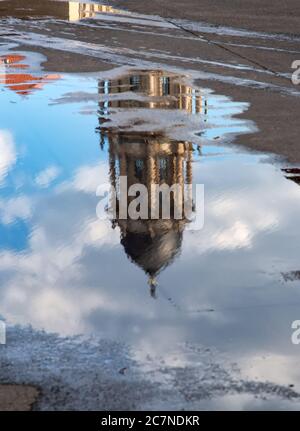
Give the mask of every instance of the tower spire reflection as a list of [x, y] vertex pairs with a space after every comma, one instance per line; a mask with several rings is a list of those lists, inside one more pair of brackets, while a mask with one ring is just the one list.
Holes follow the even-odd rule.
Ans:
[[[100, 140], [101, 149], [107, 146], [109, 156], [110, 182], [116, 191], [117, 197], [115, 217], [112, 221], [112, 228], [119, 227], [120, 231], [120, 242], [130, 260], [137, 265], [147, 274], [151, 295], [155, 295], [158, 274], [171, 264], [181, 251], [183, 232], [185, 227], [189, 221], [185, 215], [185, 210], [181, 208], [183, 216], [179, 219], [174, 216], [179, 205], [184, 206], [185, 202], [192, 202], [191, 188], [186, 188], [185, 184], [192, 184], [193, 143], [186, 141], [176, 141], [168, 139], [163, 133], [139, 131], [132, 127], [118, 128], [109, 125], [111, 111], [124, 112], [137, 109], [142, 118], [136, 121], [133, 126], [143, 124], [143, 112], [150, 110], [175, 110], [184, 111], [190, 114], [205, 114], [206, 107], [197, 91], [191, 87], [182, 83], [175, 77], [167, 75], [162, 71], [144, 71], [112, 80], [99, 81], [98, 87], [100, 98], [99, 106]], [[154, 210], [159, 208], [158, 217], [154, 219], [152, 217], [134, 220], [129, 217], [122, 217], [119, 210], [120, 206], [120, 177], [127, 177], [127, 192], [131, 186], [135, 184], [143, 184], [148, 191], [148, 209]], [[162, 196], [149, 193], [152, 185], [164, 185], [171, 187], [175, 184], [180, 186], [182, 200], [178, 201], [171, 192], [170, 199], [170, 218], [163, 218], [160, 210]], [[127, 204], [128, 208], [134, 197], [129, 197], [127, 193]], [[122, 93], [133, 94], [125, 98]]]
[[[123, 219], [119, 211], [120, 203], [120, 189], [119, 185], [120, 177], [127, 177], [127, 192], [132, 185], [139, 183], [144, 185], [149, 192], [154, 184], [160, 185], [166, 184], [170, 187], [174, 184], [180, 184], [184, 198], [192, 200], [192, 196], [186, 196], [185, 183], [192, 184], [192, 159], [193, 147], [190, 142], [180, 142], [168, 141], [162, 136], [156, 134], [138, 133], [115, 133], [107, 130], [106, 134], [109, 150], [110, 182], [117, 192], [116, 218], [112, 220], [112, 226], [120, 228], [121, 237], [120, 241], [129, 259], [140, 267], [147, 274], [151, 292], [154, 295], [158, 275], [162, 270], [169, 266], [180, 252], [184, 228], [189, 221], [182, 210], [183, 217], [178, 220], [174, 215], [178, 202], [172, 193], [170, 197], [170, 218], [164, 219], [160, 211], [158, 219], [151, 219], [150, 213], [159, 203], [156, 196], [149, 193], [148, 198], [149, 218], [134, 220], [128, 217]], [[127, 195], [127, 203], [128, 207], [134, 198]]]
[[[101, 149], [107, 146], [109, 156], [110, 182], [116, 192], [116, 206], [115, 217], [112, 221], [112, 228], [119, 227], [120, 231], [120, 241], [129, 259], [143, 270], [148, 277], [151, 295], [155, 296], [158, 275], [172, 263], [181, 250], [184, 229], [189, 221], [186, 217], [183, 206], [188, 202], [192, 203], [192, 190], [184, 186], [192, 184], [193, 143], [186, 141], [176, 141], [168, 139], [163, 133], [139, 131], [129, 126], [122, 129], [115, 127], [109, 127], [109, 116], [113, 110], [125, 112], [131, 109], [137, 109], [141, 117], [135, 124], [143, 124], [143, 114], [148, 110], [178, 110], [193, 114], [204, 113], [205, 107], [199, 94], [196, 90], [161, 71], [144, 71], [137, 74], [132, 74], [118, 79], [99, 81], [98, 87], [100, 98], [99, 106], [100, 140]], [[129, 217], [124, 218], [121, 214], [120, 207], [120, 177], [127, 177], [127, 216], [130, 204], [136, 197], [128, 197], [128, 191], [134, 184], [141, 184], [145, 186], [148, 192], [148, 218], [133, 219]], [[179, 202], [171, 192], [170, 197], [170, 218], [163, 218], [161, 211], [161, 202], [162, 196], [149, 192], [154, 184], [160, 186], [164, 184], [171, 187], [175, 184], [180, 186], [182, 198]], [[180, 204], [182, 217], [178, 219], [175, 214]], [[152, 211], [158, 208], [158, 218], [151, 217]], [[124, 97], [122, 93], [134, 93], [134, 96]]]

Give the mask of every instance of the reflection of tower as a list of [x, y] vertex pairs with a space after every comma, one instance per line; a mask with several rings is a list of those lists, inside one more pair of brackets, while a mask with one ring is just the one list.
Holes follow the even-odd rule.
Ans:
[[[120, 193], [120, 186], [119, 181], [120, 177], [127, 176], [127, 190], [134, 184], [141, 183], [150, 191], [153, 184], [166, 184], [171, 187], [174, 183], [180, 185], [183, 198], [192, 200], [192, 196], [186, 196], [185, 183], [192, 184], [192, 144], [188, 142], [174, 142], [166, 141], [163, 137], [154, 134], [136, 133], [115, 133], [108, 130], [106, 137], [109, 147], [110, 173], [110, 180], [117, 192], [117, 203], [116, 218], [113, 222], [113, 226], [119, 225], [121, 233], [121, 241], [126, 253], [131, 260], [144, 270], [149, 277], [151, 292], [155, 293], [156, 275], [171, 263], [179, 252], [181, 247], [183, 231], [185, 226], [188, 221], [183, 210], [181, 219], [175, 219], [174, 215], [176, 205], [185, 205], [182, 201], [178, 202], [172, 193], [170, 197], [170, 218], [163, 219], [160, 212], [158, 219], [147, 218], [134, 220], [130, 218], [121, 218], [119, 209]], [[153, 195], [149, 191], [148, 197], [148, 205], [149, 211], [158, 205], [157, 195]], [[128, 206], [135, 197], [128, 197]]]
[[[192, 160], [193, 146], [191, 142], [168, 141], [163, 134], [133, 131], [122, 131], [109, 126], [109, 116], [112, 110], [125, 110], [135, 109], [139, 116], [134, 122], [134, 126], [141, 127], [143, 123], [143, 115], [149, 110], [171, 110], [184, 111], [190, 114], [200, 114], [204, 116], [207, 114], [207, 104], [203, 103], [199, 91], [180, 81], [180, 77], [173, 75], [168, 75], [162, 71], [140, 71], [116, 79], [99, 81], [98, 88], [100, 99], [99, 103], [100, 143], [101, 147], [107, 146], [109, 150], [110, 172], [110, 181], [117, 193], [117, 205], [113, 227], [119, 226], [121, 233], [121, 242], [129, 258], [146, 272], [149, 277], [149, 284], [154, 295], [156, 284], [156, 276], [173, 261], [180, 251], [181, 247], [184, 229], [190, 218], [186, 211], [187, 206], [191, 211], [192, 203]], [[127, 195], [127, 207], [125, 212], [136, 197], [128, 197], [128, 189], [135, 184], [145, 185], [148, 194], [148, 216], [135, 219], [123, 215], [120, 205], [120, 177], [127, 177], [126, 191]], [[170, 217], [165, 218], [161, 210], [162, 194], [151, 194], [152, 185], [166, 185], [172, 188], [175, 184], [181, 195], [181, 200], [176, 193], [170, 193]], [[149, 209], [159, 209], [154, 219]], [[178, 209], [182, 215], [178, 217]]]

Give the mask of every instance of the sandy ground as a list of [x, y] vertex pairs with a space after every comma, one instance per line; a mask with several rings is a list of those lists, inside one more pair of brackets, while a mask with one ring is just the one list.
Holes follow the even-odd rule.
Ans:
[[30, 386], [22, 385], [0, 384], [0, 411], [27, 411], [31, 410], [33, 403], [37, 400], [38, 396], [38, 390], [35, 388]]

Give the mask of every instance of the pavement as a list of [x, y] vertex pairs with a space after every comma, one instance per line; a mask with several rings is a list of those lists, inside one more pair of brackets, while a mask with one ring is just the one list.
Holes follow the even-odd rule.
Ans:
[[152, 2], [129, 0], [117, 0], [112, 2], [119, 7], [123, 7], [141, 13], [157, 15], [170, 18], [177, 18], [209, 23], [220, 27], [220, 25], [247, 29], [253, 31], [257, 31], [273, 33], [281, 33], [295, 35], [299, 35], [300, 3], [296, 0], [253, 0], [249, 1], [245, 0], [187, 0], [183, 2], [179, 0], [167, 1], [152, 0]]

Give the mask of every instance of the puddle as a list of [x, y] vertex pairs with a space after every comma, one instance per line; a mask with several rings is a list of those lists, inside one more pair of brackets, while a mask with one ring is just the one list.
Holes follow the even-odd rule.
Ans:
[[[233, 362], [244, 364], [243, 373], [283, 384], [294, 382], [296, 391], [300, 380], [298, 371], [287, 366], [282, 374], [282, 364], [294, 363], [296, 353], [290, 341], [291, 322], [297, 319], [300, 300], [299, 277], [299, 244], [300, 188], [298, 184], [298, 169], [271, 165], [268, 156], [251, 153], [225, 145], [233, 134], [241, 134], [238, 143], [243, 144], [243, 134], [250, 131], [252, 124], [236, 118], [247, 106], [193, 85], [184, 76], [153, 70], [116, 70], [108, 74], [80, 75], [49, 75], [39, 67], [44, 58], [36, 53], [2, 53], [0, 104], [6, 108], [1, 113], [0, 155], [0, 314], [13, 324], [31, 325], [35, 329], [43, 329], [63, 335], [94, 334], [103, 338], [128, 342], [140, 360], [148, 355], [163, 355], [166, 367], [171, 360], [168, 351], [184, 341], [226, 351]], [[189, 229], [186, 220], [138, 220], [129, 222], [117, 217], [113, 220], [99, 220], [96, 215], [98, 186], [105, 183], [116, 184], [124, 173], [134, 182], [146, 185], [185, 179], [192, 184], [205, 184], [205, 227], [198, 231]], [[176, 354], [182, 366], [189, 360], [180, 349]], [[254, 369], [248, 365], [259, 357]], [[272, 371], [265, 369], [270, 362]]]
[[53, 74], [37, 73], [33, 70], [29, 73], [27, 73], [29, 66], [26, 62], [26, 56], [17, 54], [8, 54], [6, 55], [0, 55], [0, 84], [21, 95], [28, 95], [35, 90], [42, 89], [44, 85], [48, 82], [54, 81], [61, 78], [59, 74]]
[[70, 21], [78, 21], [82, 19], [91, 18], [95, 17], [98, 14], [116, 14], [121, 13], [121, 11], [110, 6], [90, 2], [80, 3], [75, 1], [53, 0], [26, 0], [25, 5], [23, 0], [0, 1], [0, 17], [11, 17], [21, 19], [43, 19], [52, 18]]

